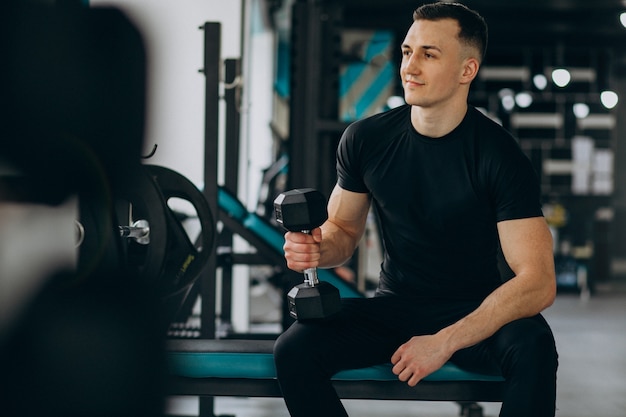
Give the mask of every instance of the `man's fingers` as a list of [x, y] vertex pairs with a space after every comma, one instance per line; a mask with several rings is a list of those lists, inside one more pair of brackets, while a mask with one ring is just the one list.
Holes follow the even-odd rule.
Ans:
[[397, 353], [399, 352], [397, 351], [392, 355], [391, 359], [390, 359], [392, 364], [394, 365], [398, 364], [399, 361], [401, 357], [401, 354]]
[[391, 363], [395, 365], [401, 360], [404, 352], [406, 348], [406, 343], [399, 346], [394, 353], [391, 358]]
[[422, 375], [423, 371], [418, 368], [410, 367], [406, 366], [404, 362], [401, 361], [401, 357], [394, 355], [392, 358], [392, 363], [396, 362], [391, 371], [396, 375], [397, 375], [399, 380], [403, 382], [407, 382], [408, 385], [412, 387], [416, 385], [425, 375]]
[[[392, 371], [395, 375], [399, 375], [405, 368], [404, 366], [398, 363], [397, 363], [393, 366]], [[393, 364], [393, 361], [392, 362]]]
[[319, 249], [319, 243], [315, 241], [315, 238], [308, 234], [297, 232], [287, 232], [285, 235], [285, 242], [283, 246], [285, 258], [289, 269], [300, 272], [308, 268], [315, 267], [319, 264], [320, 254]]
[[412, 375], [412, 373], [406, 368], [405, 368], [398, 374], [398, 379], [403, 382], [405, 382], [409, 380]]
[[402, 382], [407, 382], [408, 385], [412, 387], [416, 386], [417, 384], [422, 378], [420, 374], [408, 368], [403, 368], [405, 369], [397, 370], [395, 366], [392, 372], [398, 376], [398, 380]]
[[320, 227], [316, 228], [311, 231], [311, 234], [316, 242], [318, 243], [322, 241], [322, 232]]
[[417, 374], [413, 374], [411, 378], [408, 380], [407, 384], [412, 387], [416, 386], [417, 384], [421, 379]]

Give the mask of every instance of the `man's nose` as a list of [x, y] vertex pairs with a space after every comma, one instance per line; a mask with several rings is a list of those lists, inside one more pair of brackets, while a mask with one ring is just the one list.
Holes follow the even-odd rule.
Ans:
[[420, 68], [418, 60], [415, 55], [412, 55], [406, 59], [405, 62], [404, 68], [406, 72], [413, 73], [419, 73], [420, 69]]

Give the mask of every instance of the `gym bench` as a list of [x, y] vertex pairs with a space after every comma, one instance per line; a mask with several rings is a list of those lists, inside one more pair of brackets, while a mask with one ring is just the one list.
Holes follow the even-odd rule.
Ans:
[[[273, 356], [273, 340], [223, 339], [173, 339], [168, 341], [167, 356], [169, 373], [167, 389], [167, 396], [186, 395], [204, 397], [282, 397], [276, 378]], [[445, 401], [456, 402], [461, 406], [461, 417], [482, 417], [482, 409], [476, 402], [502, 402], [504, 378], [465, 371], [449, 363], [413, 387], [401, 381], [391, 372], [391, 364], [338, 372], [333, 378], [333, 383], [341, 399]]]

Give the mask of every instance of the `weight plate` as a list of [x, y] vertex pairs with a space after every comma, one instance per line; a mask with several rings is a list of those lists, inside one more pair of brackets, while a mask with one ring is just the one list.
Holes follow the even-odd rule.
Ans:
[[146, 220], [150, 228], [148, 245], [140, 243], [131, 238], [121, 238], [122, 255], [123, 263], [132, 276], [137, 276], [143, 285], [157, 286], [158, 293], [162, 294], [168, 287], [160, 281], [168, 249], [169, 233], [166, 202], [157, 184], [147, 170], [141, 165], [114, 195], [114, 208], [119, 226], [130, 226], [140, 220]]
[[[144, 165], [157, 185], [166, 203], [166, 212], [169, 226], [168, 235], [168, 251], [163, 268], [163, 274], [162, 278], [165, 293], [171, 295], [188, 289], [199, 276], [210, 258], [215, 242], [215, 221], [208, 204], [202, 192], [188, 179], [179, 173], [166, 167], [151, 165]], [[169, 207], [174, 199], [180, 199], [193, 207], [196, 216], [178, 212]], [[199, 223], [199, 230], [197, 238], [189, 236], [184, 224], [185, 220], [195, 218]]]

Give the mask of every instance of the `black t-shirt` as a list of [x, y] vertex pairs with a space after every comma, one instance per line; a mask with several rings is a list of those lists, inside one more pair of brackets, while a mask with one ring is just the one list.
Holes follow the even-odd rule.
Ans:
[[471, 106], [463, 120], [449, 135], [434, 139], [419, 134], [410, 122], [410, 106], [406, 105], [350, 124], [343, 134], [337, 152], [338, 185], [344, 189], [361, 193], [371, 193], [382, 231], [384, 251], [378, 294], [394, 294], [433, 299], [482, 299], [502, 283], [497, 265], [498, 239], [496, 225], [498, 221], [541, 216], [540, 192], [537, 177], [528, 159], [508, 132]]

